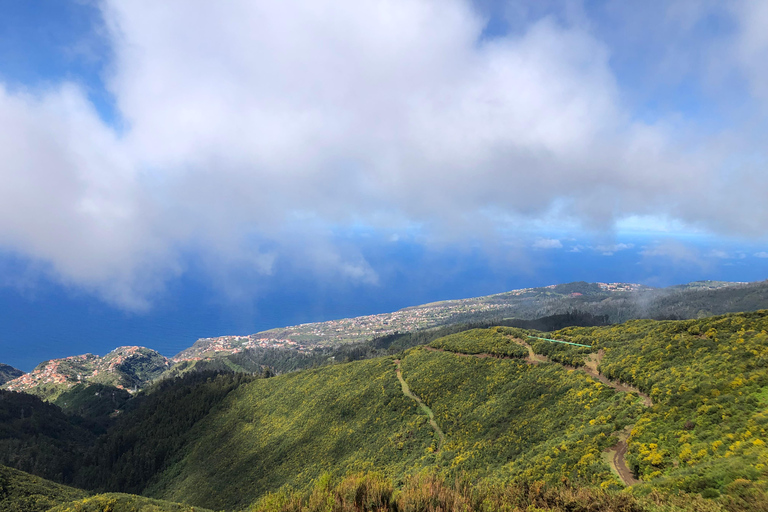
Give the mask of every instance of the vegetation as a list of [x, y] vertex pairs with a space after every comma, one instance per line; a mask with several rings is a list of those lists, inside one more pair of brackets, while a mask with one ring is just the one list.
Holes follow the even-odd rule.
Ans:
[[188, 444], [196, 441], [193, 428], [195, 424], [204, 418], [233, 390], [245, 383], [252, 381], [254, 377], [242, 374], [193, 373], [175, 381], [162, 381], [128, 403], [106, 434], [84, 453], [83, 461], [78, 471], [69, 482], [79, 486], [99, 491], [141, 492], [154, 477], [172, 465], [181, 450]]
[[462, 476], [448, 482], [429, 472], [414, 475], [404, 480], [399, 489], [395, 482], [379, 473], [367, 473], [351, 475], [338, 481], [329, 475], [323, 475], [307, 491], [297, 491], [286, 487], [266, 495], [249, 508], [249, 512], [305, 512], [309, 511], [352, 512], [368, 511], [373, 512], [436, 512], [461, 511], [494, 512], [498, 511], [519, 512], [695, 512], [722, 512], [722, 506], [697, 496], [681, 496], [653, 493], [643, 496], [608, 491], [590, 487], [554, 486], [539, 482], [504, 485], [479, 485]]
[[30, 474], [0, 465], [0, 512], [41, 512], [46, 511], [59, 504], [84, 498], [88, 494], [84, 491], [58, 484]]
[[[585, 356], [590, 353], [595, 351], [594, 348], [577, 347], [533, 338], [526, 338], [534, 352], [547, 357], [553, 361], [566, 365], [576, 367], [580, 367], [585, 365]], [[582, 336], [569, 341], [582, 344], [587, 344], [592, 341]], [[536, 333], [538, 336], [542, 333]]]
[[[768, 496], [768, 310], [681, 321], [634, 320], [621, 325], [563, 328], [542, 336], [591, 345], [578, 347], [528, 339], [533, 350], [550, 358], [531, 358], [518, 340], [543, 333], [507, 326], [451, 332], [429, 342], [431, 346], [395, 350], [418, 338], [387, 337], [367, 346], [388, 356], [340, 364], [327, 364], [270, 378], [225, 372], [195, 373], [160, 381], [121, 405], [107, 422], [89, 420], [28, 395], [0, 391], [0, 460], [5, 464], [95, 491], [129, 492], [216, 509], [291, 510], [651, 510], [765, 510]], [[167, 506], [129, 496], [82, 497], [74, 510], [163, 508]], [[643, 482], [626, 490], [609, 465], [605, 453], [627, 438], [627, 464]], [[442, 444], [416, 401], [404, 395], [395, 373], [397, 359], [409, 390], [429, 408], [446, 439]], [[82, 401], [80, 411], [91, 410], [86, 386], [70, 397]], [[653, 398], [649, 406], [620, 381], [636, 387]]]
[[414, 349], [402, 362], [403, 374], [413, 392], [429, 405], [448, 439], [439, 459], [445, 473], [451, 477], [462, 471], [474, 478], [488, 478], [505, 482], [543, 480], [554, 484], [564, 480], [619, 489], [620, 483], [600, 457], [601, 451], [617, 443], [613, 435], [634, 422], [643, 409], [634, 395], [619, 393], [581, 372], [567, 370], [556, 364], [529, 365], [515, 360], [487, 358], [457, 357], [453, 354]]
[[554, 334], [569, 338], [590, 337], [595, 349], [604, 349], [605, 355], [599, 370], [610, 378], [631, 383], [652, 396], [655, 405], [639, 418], [630, 436], [628, 460], [642, 479], [656, 479], [656, 486], [680, 489], [713, 497], [722, 494], [744, 493], [749, 487], [762, 496], [768, 486], [768, 447], [768, 413], [764, 399], [768, 383], [768, 310], [696, 320], [671, 322], [633, 321], [621, 326], [598, 328], [568, 328]]
[[65, 412], [87, 418], [104, 420], [124, 406], [132, 397], [128, 391], [104, 384], [78, 384], [60, 393], [53, 402]]
[[50, 509], [50, 512], [207, 512], [203, 509], [187, 505], [122, 493], [109, 493], [97, 495], [68, 503], [62, 504]]
[[46, 511], [71, 512], [205, 512], [199, 508], [127, 494], [106, 494], [91, 496], [85, 491], [55, 483], [36, 476], [0, 465], [0, 512], [42, 512]]
[[0, 363], [0, 385], [2, 385], [9, 381], [21, 376], [24, 375], [24, 372], [6, 364]]
[[285, 484], [303, 488], [326, 472], [343, 473], [377, 469], [392, 475], [403, 474], [412, 467], [430, 463], [436, 457], [426, 449], [434, 443], [433, 432], [415, 402], [404, 396], [395, 375], [395, 364], [389, 357], [292, 373], [269, 379], [260, 379], [240, 386], [228, 395], [216, 412], [206, 417], [191, 429], [190, 436], [196, 441], [186, 447], [183, 458], [147, 488], [147, 494], [160, 498], [191, 503], [215, 509], [243, 509], [266, 491], [276, 490]]
[[71, 482], [82, 461], [82, 453], [94, 443], [97, 437], [94, 426], [81, 418], [66, 415], [60, 408], [31, 395], [0, 390], [0, 463], [58, 482]]
[[444, 337], [434, 341], [428, 346], [447, 351], [469, 354], [490, 354], [501, 357], [525, 358], [529, 353], [526, 349], [506, 335], [503, 326], [493, 330], [485, 329], [474, 329]]
[[327, 471], [339, 476], [350, 472], [378, 470], [398, 481], [423, 468], [435, 468], [448, 477], [464, 473], [474, 477], [508, 481], [540, 479], [558, 483], [564, 479], [619, 489], [620, 483], [600, 457], [601, 451], [617, 442], [611, 435], [632, 423], [642, 408], [635, 396], [617, 393], [580, 372], [570, 372], [555, 364], [534, 367], [512, 360], [457, 357], [453, 354], [414, 349], [402, 356], [403, 375], [414, 392], [434, 410], [438, 424], [445, 430], [448, 442], [438, 451], [438, 439], [414, 401], [404, 396], [396, 379], [394, 361], [389, 357], [332, 366], [248, 383], [229, 394], [220, 408], [193, 427], [196, 443], [189, 445], [180, 461], [147, 488], [148, 494], [170, 500], [184, 500], [211, 508], [239, 508], [250, 503], [266, 491], [276, 491], [285, 483], [302, 490]]

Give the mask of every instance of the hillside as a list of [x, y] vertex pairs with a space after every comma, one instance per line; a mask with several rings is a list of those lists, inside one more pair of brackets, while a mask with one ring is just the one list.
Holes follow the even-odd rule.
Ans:
[[[547, 333], [506, 326], [459, 331], [394, 355], [320, 367], [264, 379], [238, 374], [193, 373], [162, 381], [126, 402], [106, 429], [27, 395], [5, 392], [0, 401], [4, 463], [95, 491], [127, 492], [214, 509], [244, 509], [259, 501], [262, 510], [282, 509], [266, 498], [300, 503], [314, 495], [327, 497], [364, 481], [400, 492], [428, 477], [436, 480], [427, 486], [435, 492], [460, 492], [450, 482], [473, 482], [454, 498], [471, 500], [497, 485], [490, 502], [540, 481], [551, 488], [553, 499], [572, 487], [583, 493], [628, 491], [638, 500], [629, 510], [646, 510], [642, 497], [656, 492], [656, 503], [669, 503], [678, 491], [710, 500], [712, 510], [752, 511], [768, 501], [768, 310], [680, 321], [635, 320], [618, 325], [566, 328]], [[405, 495], [391, 495], [393, 503]]]
[[0, 512], [42, 512], [46, 511], [67, 512], [144, 512], [205, 512], [204, 509], [132, 495], [115, 493], [89, 496], [89, 492], [52, 482], [30, 474], [0, 465]]
[[611, 324], [639, 318], [666, 319], [686, 319], [733, 312], [750, 311], [768, 307], [768, 282], [744, 283], [732, 283], [716, 281], [703, 281], [659, 289], [631, 283], [591, 283], [579, 282], [536, 288], [526, 288], [489, 296], [431, 303], [407, 308], [391, 313], [365, 316], [279, 328], [248, 335], [226, 336], [198, 339], [194, 345], [173, 357], [175, 362], [237, 354], [250, 349], [278, 348], [295, 350], [300, 353], [307, 353], [317, 348], [357, 342], [398, 333], [412, 332], [442, 325], [461, 323], [496, 322], [508, 318], [528, 320], [575, 311], [606, 317]]
[[[529, 512], [533, 510], [540, 512], [591, 512], [595, 510], [622, 512], [629, 510], [634, 512], [689, 511], [706, 510], [710, 512], [721, 512], [722, 508], [695, 497], [664, 496], [665, 504], [662, 508], [658, 506], [659, 495], [645, 498], [607, 492], [599, 489], [585, 488], [555, 487], [543, 485], [495, 486], [477, 487], [466, 481], [452, 486], [432, 475], [418, 475], [402, 483], [402, 489], [398, 489], [394, 482], [377, 473], [350, 476], [342, 479], [322, 478], [313, 486], [310, 495], [286, 489], [263, 497], [248, 510], [255, 512], [305, 512], [309, 510], [325, 510], [337, 512], [358, 512], [362, 510], [374, 512], [409, 512], [420, 510], [432, 512], [454, 510]], [[0, 512], [206, 512], [206, 509], [124, 493], [111, 493], [91, 495], [82, 490], [61, 485], [0, 465]]]
[[0, 463], [56, 481], [72, 483], [75, 475], [82, 464], [84, 451], [92, 445], [103, 430], [93, 428], [81, 419], [67, 415], [58, 407], [42, 400], [38, 397], [22, 393], [0, 390]]
[[24, 375], [24, 372], [13, 367], [12, 366], [0, 363], [0, 385], [2, 385], [9, 381]]
[[171, 366], [170, 361], [156, 351], [142, 347], [129, 347], [118, 348], [102, 357], [91, 354], [87, 354], [46, 361], [40, 364], [31, 372], [6, 383], [3, 388], [12, 391], [21, 391], [33, 394], [49, 400], [55, 400], [63, 393], [79, 384], [102, 384], [122, 390], [135, 390], [157, 378]]
[[[434, 469], [449, 480], [463, 473], [473, 479], [512, 483], [541, 480], [555, 484], [565, 481], [617, 490], [624, 484], [608, 462], [623, 441], [629, 446], [625, 464], [644, 482], [641, 486], [700, 493], [731, 505], [746, 495], [764, 499], [768, 475], [764, 391], [768, 383], [768, 311], [686, 321], [634, 321], [618, 326], [567, 329], [550, 335], [592, 346], [585, 348], [536, 343], [529, 345], [534, 352], [548, 352], [553, 362], [527, 361], [523, 352], [510, 348], [508, 335], [518, 339], [525, 332], [506, 328], [465, 335], [464, 345], [482, 344], [482, 352], [470, 356], [450, 352], [473, 352], [454, 342], [435, 341], [435, 349], [415, 348], [399, 358], [403, 376], [411, 391], [429, 407], [446, 437], [444, 446], [415, 401], [403, 394], [396, 377], [393, 356], [295, 373], [241, 385], [191, 430], [197, 442], [186, 447], [174, 469], [159, 476], [147, 489], [148, 495], [215, 508], [245, 506], [266, 491], [275, 491], [287, 483], [302, 490], [325, 472], [341, 475], [351, 472], [377, 470], [398, 480], [421, 470]], [[615, 382], [615, 387], [590, 374], [590, 363]], [[584, 366], [584, 370], [572, 370], [554, 361], [559, 359]], [[633, 386], [653, 400], [646, 404]]]
[[30, 474], [0, 465], [0, 512], [41, 512], [46, 511], [58, 505], [85, 498], [89, 494], [84, 491], [52, 482]]

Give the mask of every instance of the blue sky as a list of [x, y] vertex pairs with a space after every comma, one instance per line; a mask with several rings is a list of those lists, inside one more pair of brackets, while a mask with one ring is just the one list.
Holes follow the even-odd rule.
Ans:
[[766, 278], [768, 207], [765, 145], [768, 104], [768, 7], [756, 2], [590, 2], [455, 0], [233, 2], [33, 1], [4, 4], [0, 24], [0, 296], [0, 360], [28, 370], [43, 359], [85, 352], [104, 353], [119, 345], [139, 343], [172, 355], [199, 337], [250, 332], [288, 324], [387, 311], [413, 304], [574, 280], [631, 281], [661, 286], [698, 279], [757, 280]]

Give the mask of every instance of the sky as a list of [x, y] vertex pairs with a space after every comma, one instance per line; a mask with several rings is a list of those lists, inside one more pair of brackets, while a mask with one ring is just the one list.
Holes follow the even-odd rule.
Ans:
[[384, 312], [421, 303], [570, 281], [627, 281], [662, 286], [703, 279], [750, 281], [768, 278], [766, 136], [768, 129], [768, 6], [765, 2], [690, 0], [669, 1], [315, 0], [255, 1], [29, 0], [3, 3], [0, 28], [0, 361], [28, 371], [45, 359], [139, 344], [173, 355], [201, 337], [252, 332], [297, 323]]

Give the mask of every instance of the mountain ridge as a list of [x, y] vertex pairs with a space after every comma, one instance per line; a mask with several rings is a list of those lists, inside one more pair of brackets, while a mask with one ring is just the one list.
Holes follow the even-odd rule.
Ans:
[[[736, 290], [751, 285], [759, 287], [762, 293], [757, 307], [711, 312], [715, 314], [757, 309], [768, 306], [768, 281], [751, 283], [716, 281], [699, 281], [662, 288], [657, 288], [635, 283], [589, 283], [581, 281], [534, 288], [525, 288], [484, 296], [440, 301], [402, 308], [394, 312], [354, 317], [275, 328], [248, 335], [228, 335], [198, 339], [192, 346], [171, 357], [175, 361], [202, 359], [219, 354], [234, 354], [253, 348], [288, 348], [304, 351], [320, 346], [357, 342], [376, 337], [481, 319], [519, 318], [530, 319], [575, 310], [598, 314], [607, 314], [614, 323], [639, 317], [646, 302], [673, 298], [677, 294], [698, 294], [726, 289]], [[598, 304], [605, 299], [628, 303], [614, 308]], [[633, 303], [637, 314], [626, 316]], [[691, 318], [697, 315], [682, 315], [681, 318]]]
[[[358, 344], [412, 332], [422, 332], [442, 326], [461, 323], [501, 323], [506, 318], [531, 319], [577, 311], [604, 317], [614, 323], [634, 318], [685, 319], [768, 307], [768, 281], [752, 282], [697, 281], [665, 288], [655, 288], [635, 283], [588, 283], [582, 281], [515, 290], [479, 297], [441, 301], [403, 308], [398, 311], [276, 328], [247, 335], [228, 335], [199, 339], [191, 346], [168, 358], [147, 347], [119, 347], [103, 357], [86, 354], [45, 361], [29, 373], [0, 385], [5, 389], [30, 392], [52, 400], [78, 383], [97, 383], [135, 391], [160, 376], [173, 376], [187, 371], [218, 370], [252, 373], [264, 371], [273, 359], [263, 354], [274, 353], [306, 360], [306, 364], [316, 364], [329, 349]], [[156, 360], [154, 370], [145, 378], [103, 367], [103, 361], [119, 356], [122, 349], [138, 350]], [[284, 371], [297, 368], [289, 365]]]
[[6, 364], [0, 363], [0, 385], [22, 376], [26, 373], [12, 366]]
[[4, 383], [3, 389], [32, 393], [51, 400], [56, 398], [63, 392], [79, 384], [104, 384], [122, 390], [134, 391], [155, 379], [172, 365], [170, 360], [156, 351], [145, 347], [131, 346], [117, 347], [102, 357], [90, 353], [43, 361], [31, 372]]

